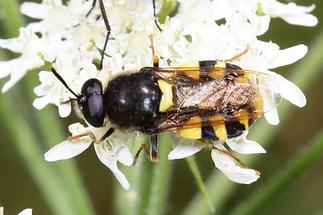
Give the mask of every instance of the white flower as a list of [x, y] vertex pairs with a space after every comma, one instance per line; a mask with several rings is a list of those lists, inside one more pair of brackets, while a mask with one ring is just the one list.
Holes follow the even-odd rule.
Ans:
[[[42, 97], [34, 99], [33, 105], [35, 108], [40, 109], [44, 108], [48, 104], [55, 104], [59, 109], [59, 115], [62, 117], [66, 117], [70, 114], [71, 110], [70, 98], [75, 98], [75, 96], [69, 92], [63, 84], [54, 76], [52, 72], [44, 71], [39, 72], [39, 78], [42, 84], [38, 86], [34, 89], [36, 95]], [[98, 78], [98, 72], [95, 67], [92, 63], [86, 62], [87, 57], [83, 57], [78, 54], [80, 52], [72, 53], [76, 50], [71, 49], [70, 55], [60, 56], [56, 61], [54, 65], [57, 71], [64, 75], [64, 79], [74, 92], [79, 93], [80, 90], [84, 82], [89, 79], [94, 77]]]
[[23, 14], [32, 18], [42, 20], [38, 22], [29, 23], [28, 27], [35, 32], [39, 32], [58, 33], [63, 32], [70, 28], [79, 24], [79, 20], [83, 18], [83, 14], [87, 12], [90, 2], [82, 3], [82, 1], [73, 0], [69, 2], [67, 6], [63, 4], [61, 0], [54, 0], [50, 1], [44, 1], [40, 4], [32, 2], [24, 2], [21, 6], [21, 11]]
[[[18, 214], [19, 215], [32, 215], [32, 209], [28, 208], [26, 209], [25, 209]], [[2, 207], [0, 207], [0, 215], [4, 215], [4, 208]]]
[[65, 117], [69, 115], [71, 111], [71, 105], [69, 101], [70, 97], [66, 91], [64, 85], [62, 90], [62, 85], [57, 79], [51, 72], [43, 71], [42, 70], [39, 74], [39, 78], [41, 82], [41, 85], [40, 85], [34, 89], [35, 94], [38, 96], [43, 96], [40, 98], [36, 98], [33, 103], [33, 106], [38, 109], [43, 109], [46, 105], [51, 103], [57, 105], [59, 110], [59, 114], [61, 117]]
[[[109, 21], [112, 29], [103, 64], [103, 69], [99, 72], [93, 63], [101, 58], [100, 51], [106, 38], [106, 30], [98, 4], [88, 18], [86, 15], [91, 6], [91, 1], [70, 0], [64, 5], [61, 0], [43, 0], [42, 4], [27, 2], [22, 4], [21, 10], [25, 15], [38, 20], [21, 29], [19, 38], [0, 40], [0, 47], [23, 54], [18, 58], [0, 63], [0, 79], [10, 75], [10, 79], [1, 90], [5, 92], [26, 74], [28, 70], [41, 67], [45, 62], [53, 62], [53, 66], [72, 90], [78, 95], [84, 82], [90, 78], [98, 78], [105, 88], [109, 80], [125, 70], [137, 70], [143, 67], [152, 65], [152, 52], [150, 46], [149, 34], [153, 34], [155, 50], [160, 59], [160, 67], [177, 66], [184, 62], [195, 60], [231, 59], [249, 47], [247, 53], [231, 62], [244, 69], [257, 71], [262, 74], [259, 78], [260, 92], [263, 98], [265, 117], [269, 123], [276, 125], [279, 121], [276, 105], [283, 98], [300, 107], [306, 105], [306, 97], [296, 85], [270, 70], [296, 62], [306, 54], [308, 48], [304, 45], [298, 45], [281, 50], [279, 46], [273, 42], [262, 41], [257, 37], [269, 31], [271, 17], [279, 17], [291, 24], [313, 26], [317, 24], [317, 19], [309, 13], [314, 9], [313, 5], [308, 7], [298, 6], [293, 3], [284, 4], [274, 0], [178, 0], [179, 7], [175, 15], [166, 19], [165, 23], [160, 24], [163, 30], [161, 32], [155, 27], [151, 0], [142, 0], [122, 1], [116, 0], [104, 1]], [[38, 110], [49, 104], [55, 104], [58, 108], [60, 116], [65, 117], [71, 113], [71, 106], [67, 101], [76, 98], [50, 72], [43, 71], [39, 73], [41, 84], [34, 89], [37, 96], [33, 104]], [[125, 188], [129, 187], [128, 182], [117, 166], [117, 160], [129, 166], [132, 160], [125, 142], [125, 136], [117, 131], [107, 142], [99, 145], [94, 144], [98, 157], [114, 174]], [[251, 183], [259, 178], [259, 173], [245, 166], [228, 151], [224, 147], [221, 142], [213, 143], [211, 155], [215, 165], [232, 180], [241, 183]], [[67, 159], [76, 156], [91, 145], [91, 138], [85, 137], [77, 141], [65, 141], [51, 149], [46, 155], [47, 160]], [[254, 141], [246, 140], [246, 133], [240, 137], [226, 141], [226, 145], [232, 150], [243, 154], [264, 153], [264, 149]], [[200, 151], [205, 145], [186, 140], [187, 144], [179, 143], [169, 155], [170, 159], [184, 158]], [[85, 128], [76, 124], [70, 127], [73, 134], [80, 134], [76, 131], [87, 130], [93, 132], [99, 137], [103, 133], [92, 127]], [[157, 12], [161, 7], [162, 0], [156, 0]]]
[[25, 209], [18, 214], [19, 215], [32, 215], [32, 209], [28, 208], [26, 209]]
[[[112, 135], [115, 137], [109, 138], [109, 142], [104, 142], [100, 144], [93, 144], [97, 155], [99, 159], [105, 166], [109, 168], [123, 187], [124, 189], [128, 190], [130, 186], [128, 181], [124, 175], [119, 169], [117, 165], [118, 161], [125, 165], [129, 166], [132, 165], [133, 159], [132, 155], [129, 150], [126, 144], [122, 139], [124, 139], [124, 134], [122, 138], [117, 132]], [[75, 140], [66, 140], [55, 146], [45, 153], [45, 160], [50, 162], [60, 160], [69, 159], [76, 156], [81, 153], [85, 150], [91, 145], [93, 141], [88, 135]], [[78, 135], [88, 131], [93, 132], [96, 136], [103, 135], [106, 130], [108, 129], [104, 128], [97, 129], [85, 127], [79, 123], [76, 123], [69, 126], [69, 129], [73, 136]]]
[[37, 54], [42, 50], [44, 50], [45, 46], [44, 41], [39, 38], [31, 30], [21, 28], [20, 32], [20, 36], [17, 38], [5, 40], [0, 39], [0, 47], [5, 48], [18, 53], [23, 53], [20, 57], [7, 61], [0, 62], [0, 79], [10, 75], [10, 80], [3, 86], [2, 91], [3, 93], [7, 91], [18, 81], [23, 77], [28, 70], [32, 69], [37, 68], [43, 65], [43, 60]]
[[297, 6], [295, 3], [291, 2], [287, 4], [285, 4], [272, 0], [264, 0], [260, 3], [261, 5], [264, 13], [269, 15], [273, 17], [279, 17], [286, 21], [287, 23], [297, 25], [309, 26], [313, 26], [317, 25], [318, 21], [316, 17], [310, 14], [309, 13], [313, 11], [315, 9], [315, 5], [307, 6], [309, 7], [301, 6]]
[[[192, 141], [190, 141], [186, 140], [180, 140], [169, 154], [168, 157], [170, 160], [177, 159], [181, 159], [193, 155], [201, 150], [206, 147], [211, 148], [211, 156], [214, 163], [216, 167], [220, 170], [231, 180], [237, 183], [245, 184], [249, 184], [257, 180], [260, 176], [259, 172], [250, 168], [244, 164], [224, 147], [222, 141], [214, 142], [211, 146], [204, 143], [200, 143]], [[247, 140], [246, 137], [247, 133], [245, 133], [241, 136], [233, 139], [225, 140], [226, 144], [234, 151], [244, 154], [266, 153], [265, 149], [262, 148], [259, 144], [254, 141]]]

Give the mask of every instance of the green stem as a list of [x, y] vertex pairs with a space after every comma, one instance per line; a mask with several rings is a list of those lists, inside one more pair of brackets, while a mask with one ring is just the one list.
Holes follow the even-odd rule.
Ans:
[[303, 173], [323, 155], [323, 130], [310, 144], [307, 148], [303, 151], [286, 167], [277, 175], [272, 177], [272, 180], [260, 186], [257, 191], [253, 193], [251, 197], [245, 201], [238, 207], [233, 210], [232, 215], [246, 215], [259, 214], [263, 210], [264, 206], [268, 205], [272, 201], [281, 193], [290, 186], [293, 182], [297, 180], [299, 176]]
[[[323, 51], [322, 53], [323, 45], [323, 31], [321, 31], [312, 44], [309, 49], [310, 51], [306, 57], [301, 61], [293, 72], [289, 79], [300, 87], [304, 91], [308, 90], [321, 72], [320, 68], [323, 66]], [[207, 189], [217, 191], [211, 193], [212, 202], [219, 206], [226, 201], [230, 194], [236, 186], [236, 184], [231, 182], [224, 176], [220, 173], [217, 173], [210, 176], [207, 181], [206, 185]], [[265, 122], [261, 120], [251, 131], [249, 137], [251, 139], [255, 139], [265, 147], [274, 138], [278, 128], [274, 126], [270, 126]], [[201, 214], [209, 214], [206, 203], [201, 195], [197, 194], [192, 201], [187, 207], [184, 212], [184, 214], [188, 215], [200, 213]], [[280, 121], [283, 123], [290, 115], [293, 109], [291, 103], [285, 102], [278, 107], [279, 111]], [[246, 156], [242, 159], [246, 162], [250, 164], [256, 161], [257, 156], [253, 155], [251, 156]]]
[[168, 154], [172, 147], [171, 139], [170, 136], [165, 134], [159, 138], [159, 161], [157, 165], [156, 164], [154, 168], [153, 182], [150, 195], [150, 199], [147, 214], [151, 214], [158, 215], [164, 214], [166, 208], [168, 191], [172, 170], [173, 166], [171, 161], [168, 160]]
[[144, 158], [146, 159], [142, 159], [142, 162], [138, 165], [140, 165], [138, 172], [138, 179], [139, 179], [138, 183], [136, 187], [137, 192], [137, 199], [134, 212], [135, 215], [139, 215], [144, 214], [148, 207], [149, 203], [150, 195], [153, 179], [153, 169], [155, 164], [154, 164], [148, 160], [150, 159]]
[[55, 214], [60, 214], [65, 215], [75, 214], [74, 208], [70, 203], [70, 201], [63, 186], [62, 185], [61, 181], [53, 169], [46, 164], [43, 159], [43, 154], [37, 145], [37, 139], [34, 135], [27, 122], [21, 117], [12, 97], [7, 97], [4, 102], [2, 98], [0, 101], [0, 112], [6, 114], [2, 114], [2, 121], [6, 122], [5, 126], [8, 131], [8, 135], [14, 142], [17, 148], [32, 176], [41, 190], [44, 196], [48, 202], [51, 208]]
[[[153, 179], [153, 169], [155, 168], [155, 164], [150, 161], [145, 154], [145, 152], [141, 152], [139, 160], [138, 158], [138, 164], [136, 175], [136, 181], [133, 182], [131, 193], [132, 191], [135, 197], [133, 206], [133, 210], [130, 211], [130, 214], [135, 215], [139, 215], [144, 214], [148, 207], [149, 203], [150, 195]], [[148, 141], [147, 138], [142, 137], [146, 143]]]
[[4, 1], [0, 1], [0, 8], [1, 6], [3, 13], [4, 11], [4, 17], [8, 17], [5, 19], [4, 26], [5, 28], [8, 36], [17, 36], [18, 32], [18, 30], [22, 25], [24, 22], [22, 16], [19, 11], [19, 4], [17, 0], [12, 0], [8, 1], [2, 0]]
[[164, 23], [166, 19], [166, 17], [170, 15], [176, 7], [177, 3], [177, 1], [175, 0], [163, 0], [163, 4], [161, 9], [159, 13], [158, 14], [158, 19], [160, 23]]
[[186, 159], [191, 170], [199, 188], [201, 192], [209, 207], [209, 210], [213, 213], [215, 213], [215, 208], [210, 197], [206, 187], [204, 183], [200, 172], [194, 156], [191, 156]]
[[[130, 185], [130, 190], [128, 191], [124, 190], [116, 180], [114, 188], [115, 190], [114, 194], [115, 196], [115, 214], [122, 215], [128, 215], [130, 210], [130, 214], [134, 214], [135, 209], [137, 206], [137, 202], [139, 197], [137, 192], [138, 192], [136, 185], [140, 184], [138, 177], [141, 177], [138, 173], [138, 168], [141, 168], [139, 167], [134, 167], [132, 166], [128, 167], [124, 167], [120, 165], [121, 170], [126, 176], [129, 181]], [[141, 137], [136, 137], [129, 141], [129, 147], [132, 152], [136, 152], [143, 143], [145, 143], [146, 139], [147, 138]], [[144, 152], [140, 157], [140, 161], [141, 161], [141, 157], [147, 158], [143, 156]], [[125, 207], [125, 202], [127, 202], [127, 207]]]

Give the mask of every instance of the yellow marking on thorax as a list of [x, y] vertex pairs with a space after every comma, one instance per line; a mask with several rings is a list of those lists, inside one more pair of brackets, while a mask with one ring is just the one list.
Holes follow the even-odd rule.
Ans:
[[187, 123], [189, 125], [194, 125], [194, 127], [190, 128], [185, 128], [177, 130], [177, 133], [186, 138], [193, 139], [201, 139], [202, 135], [201, 122], [201, 118], [197, 116], [193, 116]]
[[[179, 67], [181, 67], [194, 68], [199, 67], [199, 62], [197, 61], [192, 61], [190, 62], [186, 62], [179, 65]], [[199, 72], [183, 71], [183, 73], [189, 77], [195, 80], [198, 80], [200, 78], [200, 74]]]
[[227, 133], [225, 125], [225, 120], [223, 116], [214, 116], [210, 118], [211, 123], [214, 131], [216, 135], [219, 139], [220, 140], [226, 140], [227, 138]]
[[197, 61], [191, 61], [189, 62], [182, 63], [178, 66], [181, 67], [199, 67], [199, 62]]
[[158, 80], [158, 85], [161, 91], [162, 91], [162, 95], [159, 107], [159, 111], [162, 112], [166, 112], [169, 108], [173, 106], [173, 85], [163, 80]]
[[247, 77], [243, 76], [242, 77], [238, 77], [233, 80], [237, 83], [248, 83], [249, 81], [249, 79]]
[[216, 67], [225, 68], [226, 67], [226, 63], [224, 61], [218, 60], [217, 60], [215, 65], [213, 66]]
[[[215, 80], [219, 80], [224, 78], [224, 73], [223, 71], [219, 71], [213, 70], [214, 71], [210, 71], [208, 76], [213, 79]], [[226, 63], [224, 61], [216, 60], [216, 64], [213, 66], [216, 68], [224, 68], [226, 67]]]

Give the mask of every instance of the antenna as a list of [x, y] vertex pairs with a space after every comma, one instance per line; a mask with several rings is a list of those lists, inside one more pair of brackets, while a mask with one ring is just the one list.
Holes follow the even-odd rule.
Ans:
[[51, 69], [53, 73], [56, 77], [73, 95], [77, 98], [79, 97], [67, 84], [63, 78], [58, 74], [54, 68]]

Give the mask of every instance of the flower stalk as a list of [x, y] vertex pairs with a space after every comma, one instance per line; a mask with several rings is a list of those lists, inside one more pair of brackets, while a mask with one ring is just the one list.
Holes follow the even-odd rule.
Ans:
[[175, 0], [163, 0], [162, 3], [162, 7], [159, 13], [158, 14], [158, 19], [160, 23], [164, 23], [166, 19], [167, 16], [173, 12], [176, 7], [177, 3], [177, 1]]
[[156, 165], [156, 164], [151, 162], [144, 154], [141, 154], [141, 157], [137, 171], [137, 179], [134, 189], [135, 194], [136, 192], [136, 199], [135, 203], [134, 208], [131, 212], [132, 215], [138, 215], [145, 214], [145, 212], [149, 206], [149, 202], [151, 197], [151, 192], [154, 181], [154, 169]]
[[169, 189], [170, 179], [172, 175], [173, 163], [167, 159], [167, 155], [172, 147], [172, 139], [169, 134], [165, 134], [160, 136], [159, 153], [159, 159], [158, 163], [154, 168], [153, 181], [151, 189], [148, 210], [148, 214], [161, 215], [165, 213], [167, 206], [167, 197]]
[[208, 191], [204, 183], [200, 172], [194, 156], [191, 156], [186, 159], [195, 179], [196, 182], [202, 194], [208, 205], [209, 209], [211, 213], [215, 213], [215, 208], [213, 204]]
[[7, 127], [8, 131], [8, 135], [14, 142], [19, 152], [27, 166], [32, 176], [36, 182], [43, 194], [51, 208], [56, 214], [60, 214], [65, 215], [74, 214], [75, 212], [74, 206], [69, 203], [68, 196], [68, 191], [64, 187], [62, 182], [56, 174], [54, 169], [49, 167], [46, 163], [43, 162], [43, 154], [37, 144], [37, 139], [29, 127], [28, 124], [23, 117], [19, 115], [19, 111], [14, 104], [11, 98], [14, 98], [8, 96], [4, 103], [3, 100], [0, 100], [0, 113], [7, 113], [2, 115], [2, 119], [6, 122], [5, 126]]

